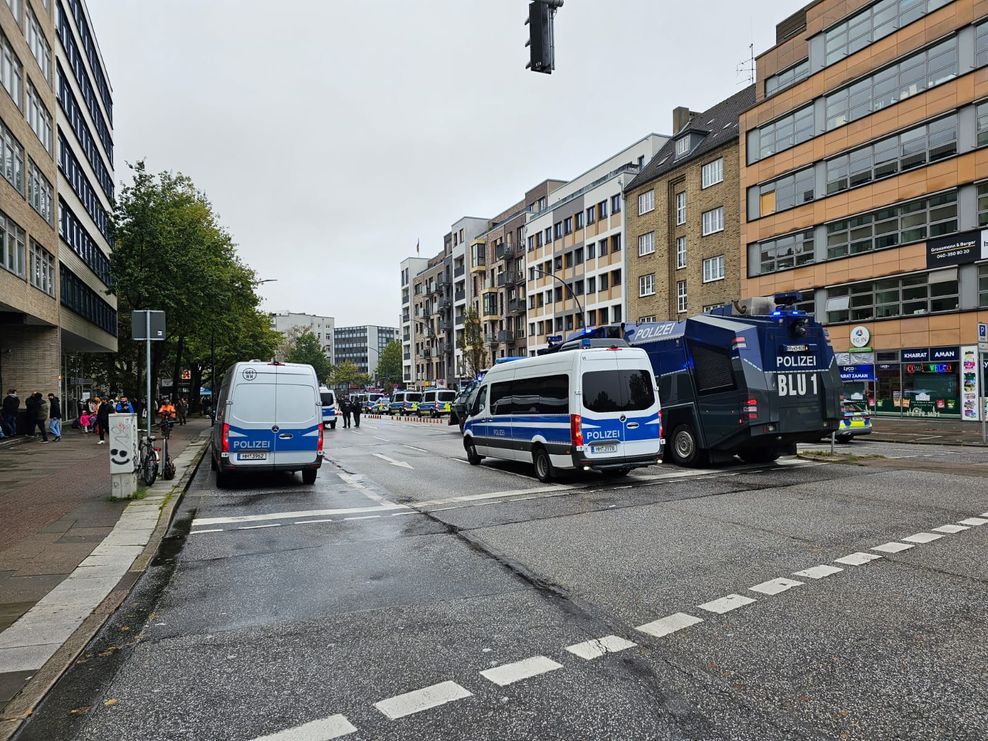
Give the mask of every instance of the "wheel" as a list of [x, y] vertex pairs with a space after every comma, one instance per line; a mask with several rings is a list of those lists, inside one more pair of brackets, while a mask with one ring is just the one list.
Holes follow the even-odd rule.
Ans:
[[162, 476], [164, 480], [171, 480], [175, 478], [176, 468], [174, 463], [169, 455], [162, 468]]
[[312, 485], [315, 483], [317, 476], [317, 469], [306, 469], [302, 471], [302, 478], [303, 484], [308, 485]]
[[468, 461], [470, 464], [475, 466], [480, 464], [483, 459], [484, 458], [477, 453], [475, 443], [471, 440], [465, 440], [464, 445]]
[[143, 462], [141, 474], [142, 479], [147, 486], [152, 486], [157, 478], [157, 460], [156, 455], [152, 452], [146, 456]]
[[459, 428], [461, 435], [463, 434], [465, 427], [465, 420], [461, 419], [458, 423]]
[[739, 455], [744, 462], [748, 463], [769, 463], [778, 459], [780, 455], [779, 451], [775, 448], [771, 446], [749, 449], [740, 452]]
[[625, 477], [630, 474], [632, 468], [618, 468], [616, 469], [608, 469], [603, 472], [606, 477], [613, 478], [621, 478]]
[[677, 426], [673, 433], [669, 450], [672, 462], [679, 466], [690, 467], [699, 465], [702, 459], [702, 455], [700, 450], [696, 433], [692, 425], [687, 423]]
[[335, 430], [336, 428], [336, 421], [334, 420], [329, 423], [330, 425], [331, 430]]
[[552, 481], [554, 474], [551, 460], [545, 448], [539, 447], [533, 453], [533, 463], [536, 475], [539, 480], [544, 483], [548, 483]]

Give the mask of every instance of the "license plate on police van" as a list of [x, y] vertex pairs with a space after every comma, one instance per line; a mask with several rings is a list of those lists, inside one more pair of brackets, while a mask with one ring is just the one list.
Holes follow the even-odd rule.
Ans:
[[266, 452], [243, 452], [238, 454], [238, 460], [266, 460], [267, 456]]
[[596, 445], [592, 447], [593, 453], [597, 454], [601, 454], [612, 453], [617, 452], [617, 444], [604, 444], [602, 445]]

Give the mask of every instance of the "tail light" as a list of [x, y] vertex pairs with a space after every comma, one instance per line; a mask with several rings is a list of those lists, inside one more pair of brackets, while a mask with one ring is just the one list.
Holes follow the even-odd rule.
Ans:
[[756, 420], [758, 419], [758, 408], [756, 399], [748, 399], [741, 408], [741, 422]]
[[663, 432], [663, 421], [661, 409], [658, 413], [658, 436], [660, 440], [664, 437]]
[[230, 427], [228, 423], [224, 423], [222, 427], [221, 448], [222, 453], [229, 453], [229, 429]]
[[582, 431], [582, 419], [581, 415], [574, 414], [570, 416], [571, 440], [572, 444], [578, 449], [582, 449], [584, 443]]
[[317, 446], [317, 452], [323, 452], [324, 446], [324, 432], [323, 425], [319, 425], [318, 432], [319, 432]]

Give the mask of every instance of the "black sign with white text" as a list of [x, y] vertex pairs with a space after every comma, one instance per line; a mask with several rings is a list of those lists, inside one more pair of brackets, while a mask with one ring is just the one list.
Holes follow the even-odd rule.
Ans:
[[988, 259], [988, 230], [976, 230], [945, 237], [934, 238], [927, 241], [927, 268], [930, 269], [972, 263], [982, 259]]

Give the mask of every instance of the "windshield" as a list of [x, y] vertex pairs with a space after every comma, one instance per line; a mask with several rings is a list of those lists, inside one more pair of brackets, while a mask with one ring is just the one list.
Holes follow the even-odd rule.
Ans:
[[654, 405], [655, 397], [651, 374], [645, 370], [609, 370], [585, 373], [583, 377], [583, 401], [586, 408], [595, 412], [622, 412], [644, 410]]

